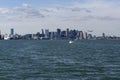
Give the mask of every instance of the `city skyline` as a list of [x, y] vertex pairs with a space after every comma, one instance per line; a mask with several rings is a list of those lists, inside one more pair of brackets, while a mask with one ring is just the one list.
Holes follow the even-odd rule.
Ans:
[[15, 31], [19, 34], [23, 34], [40, 32], [42, 28], [43, 29], [48, 29], [52, 31], [54, 31], [58, 28], [64, 29], [68, 28], [73, 29], [83, 30], [84, 31], [93, 30], [93, 34], [97, 35], [101, 35], [103, 32], [109, 35], [111, 35], [120, 36], [120, 30], [119, 32], [120, 26], [120, 22], [119, 24], [120, 18], [120, 10], [119, 12], [120, 6], [120, 1], [118, 0], [43, 0], [11, 0], [13, 1], [7, 0], [0, 0], [1, 1], [0, 6], [0, 29], [2, 34], [9, 33], [9, 30], [11, 27], [15, 29]]
[[81, 30], [74, 29], [72, 30], [68, 28], [64, 30], [62, 30], [59, 28], [56, 29], [56, 31], [51, 31], [48, 29], [41, 29], [41, 32], [37, 32], [33, 34], [28, 34], [30, 33], [26, 34], [23, 35], [19, 34], [18, 34], [14, 32], [14, 28], [11, 28], [10, 30], [10, 34], [1, 34], [1, 31], [0, 34], [0, 40], [120, 40], [120, 37], [116, 36], [113, 36], [109, 35], [109, 36], [104, 33], [101, 34], [101, 36], [96, 36], [95, 34], [91, 34], [92, 31], [86, 32], [85, 32]]

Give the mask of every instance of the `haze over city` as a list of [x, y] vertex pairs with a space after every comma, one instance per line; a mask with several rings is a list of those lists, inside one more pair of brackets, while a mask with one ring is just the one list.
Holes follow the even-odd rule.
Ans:
[[120, 9], [120, 0], [0, 0], [0, 29], [2, 33], [2, 34], [9, 33], [10, 33], [9, 29], [12, 28], [14, 28], [16, 32], [16, 33], [21, 34], [33, 33], [40, 32], [42, 28], [43, 29], [48, 29], [52, 31], [54, 31], [58, 28], [65, 29], [67, 28], [74, 29], [82, 30], [88, 32], [86, 31], [90, 30], [94, 31], [92, 33], [96, 35], [101, 35], [103, 32], [107, 34], [107, 35], [111, 35], [120, 36]]

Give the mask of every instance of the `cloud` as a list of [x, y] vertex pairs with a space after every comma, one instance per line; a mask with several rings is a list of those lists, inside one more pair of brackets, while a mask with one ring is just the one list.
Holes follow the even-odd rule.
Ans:
[[36, 9], [31, 7], [31, 6], [27, 4], [24, 4], [20, 7], [13, 8], [13, 12], [17, 14], [20, 14], [22, 16], [20, 17], [27, 18], [41, 18], [45, 17], [40, 11]]
[[107, 2], [107, 0], [103, 1], [105, 0], [92, 0], [90, 3], [90, 0], [86, 0], [86, 2], [85, 3], [81, 3], [77, 2], [69, 5], [66, 5], [62, 6], [62, 5], [50, 7], [40, 8], [35, 8], [30, 5], [31, 4], [25, 4], [27, 3], [20, 5], [22, 6], [10, 8], [0, 8], [0, 15], [1, 15], [0, 17], [3, 17], [9, 20], [19, 20], [23, 19], [21, 20], [32, 19], [41, 19], [46, 18], [44, 19], [53, 18], [69, 21], [73, 20], [79, 20], [83, 21], [88, 20], [104, 20], [108, 21], [113, 20], [120, 20], [120, 15], [119, 17], [120, 11], [117, 9], [120, 9], [120, 7], [118, 4], [117, 6], [112, 3], [112, 4]]
[[5, 8], [0, 8], [0, 14], [5, 14], [9, 13], [9, 9]]
[[90, 13], [91, 11], [91, 10], [84, 8], [77, 7], [74, 7], [70, 9], [74, 12], [78, 12], [83, 11]]
[[[119, 5], [115, 5], [114, 3], [108, 2], [107, 0], [103, 1], [105, 0], [88, 0], [88, 2], [82, 3], [77, 2], [70, 5], [59, 6], [55, 7], [57, 6], [49, 8], [47, 8], [43, 9], [43, 12], [45, 12], [50, 16], [55, 18], [56, 16], [56, 19], [61, 19], [61, 21], [74, 21], [72, 22], [79, 21], [98, 20], [98, 21], [102, 20], [101, 21], [105, 20], [103, 21], [119, 21], [120, 19], [120, 10], [119, 12], [120, 7]], [[113, 2], [113, 0], [111, 1]], [[92, 2], [93, 1], [95, 2]], [[89, 2], [91, 3], [88, 3]]]
[[78, 12], [82, 12], [83, 11], [89, 13], [92, 11], [86, 8], [78, 7], [76, 7], [72, 6], [74, 7], [70, 6], [63, 6], [65, 7], [60, 6], [58, 7], [50, 8], [42, 9], [43, 11], [50, 12], [54, 12], [67, 11]]
[[83, 19], [90, 20], [104, 20], [111, 21], [116, 20], [120, 20], [120, 18], [117, 18], [109, 16], [95, 16], [90, 15], [83, 17]]
[[0, 15], [4, 16], [4, 17], [9, 20], [12, 19], [10, 20], [17, 19], [22, 19], [20, 18], [24, 19], [37, 18], [44, 18], [45, 16], [38, 10], [32, 7], [28, 4], [21, 4], [23, 5], [19, 7], [7, 8], [0, 8]]

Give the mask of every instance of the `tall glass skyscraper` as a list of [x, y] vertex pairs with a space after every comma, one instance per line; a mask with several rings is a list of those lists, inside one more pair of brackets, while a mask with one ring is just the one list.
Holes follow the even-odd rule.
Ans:
[[14, 29], [12, 27], [11, 30], [10, 35], [14, 35]]

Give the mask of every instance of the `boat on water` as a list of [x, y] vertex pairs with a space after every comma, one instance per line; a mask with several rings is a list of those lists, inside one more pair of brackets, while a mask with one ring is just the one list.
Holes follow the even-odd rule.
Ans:
[[70, 40], [69, 43], [70, 44], [71, 44], [75, 41]]

